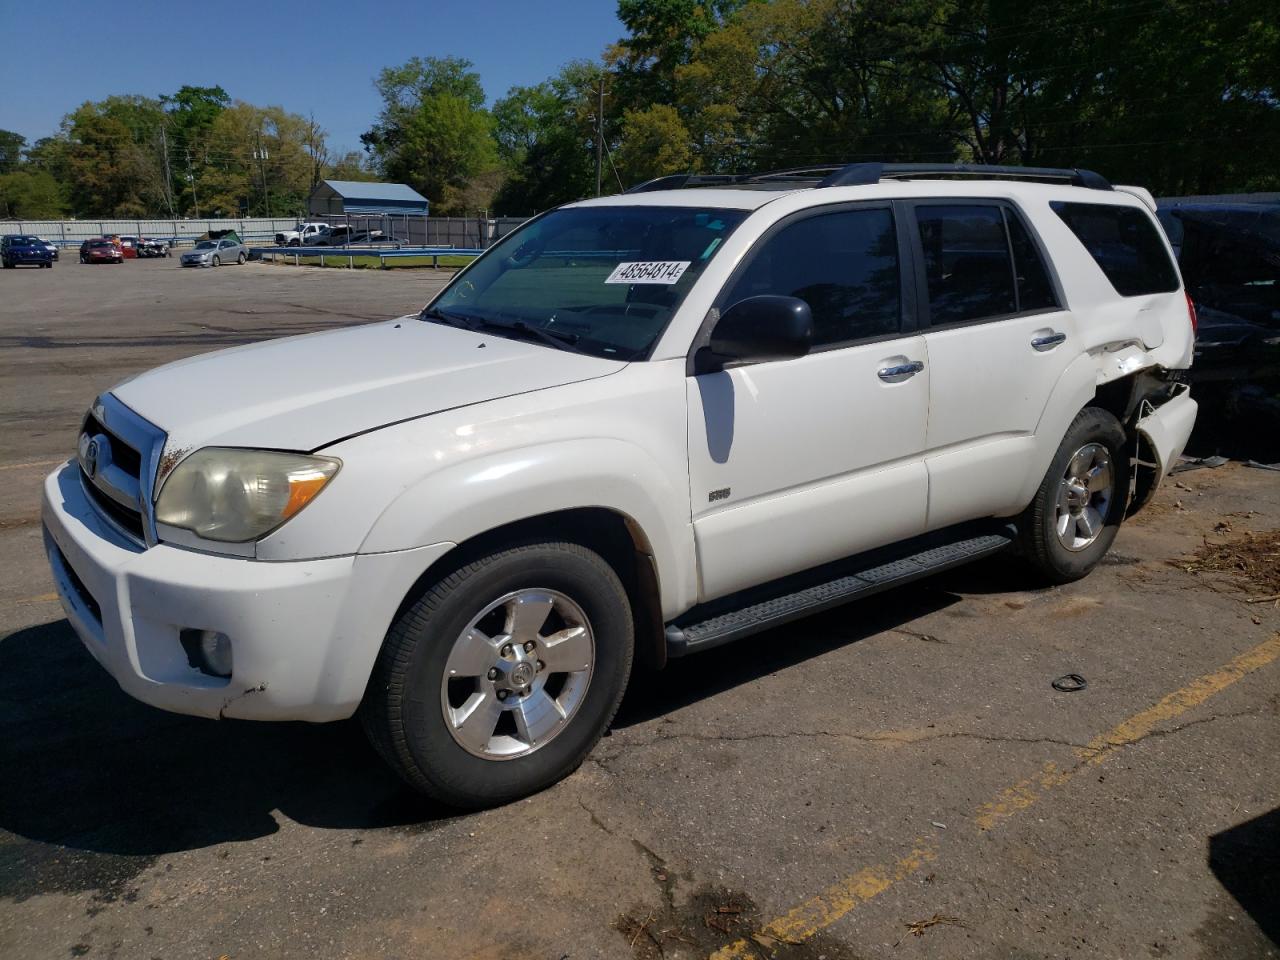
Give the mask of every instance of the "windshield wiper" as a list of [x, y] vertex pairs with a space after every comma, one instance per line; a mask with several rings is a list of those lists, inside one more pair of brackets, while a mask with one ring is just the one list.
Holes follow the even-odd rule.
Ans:
[[547, 344], [557, 348], [566, 348], [578, 353], [587, 353], [575, 345], [580, 339], [579, 335], [565, 331], [551, 330], [531, 325], [522, 320], [517, 320], [508, 324], [490, 320], [480, 320], [479, 325], [486, 329], [510, 331], [529, 335]]
[[472, 331], [480, 330], [480, 323], [466, 316], [455, 314], [447, 314], [437, 309], [425, 308], [418, 315], [420, 320], [435, 320], [443, 322], [449, 325], [460, 327]]

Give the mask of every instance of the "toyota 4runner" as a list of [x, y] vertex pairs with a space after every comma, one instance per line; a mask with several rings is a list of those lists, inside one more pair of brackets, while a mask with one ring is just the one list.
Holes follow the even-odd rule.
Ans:
[[209, 717], [329, 721], [359, 714], [378, 752], [414, 787], [455, 806], [493, 805], [547, 786], [577, 767], [613, 719], [635, 661], [652, 666], [1011, 547], [1051, 583], [1082, 578], [1102, 560], [1124, 516], [1142, 505], [1183, 450], [1197, 411], [1183, 378], [1192, 356], [1195, 318], [1147, 193], [1081, 170], [858, 164], [751, 176], [661, 178], [621, 195], [570, 204], [533, 219], [464, 269], [416, 316], [197, 356], [132, 378], [97, 398], [84, 419], [76, 457], [47, 477], [42, 508], [47, 552], [64, 610], [86, 647], [131, 696], [165, 709]]

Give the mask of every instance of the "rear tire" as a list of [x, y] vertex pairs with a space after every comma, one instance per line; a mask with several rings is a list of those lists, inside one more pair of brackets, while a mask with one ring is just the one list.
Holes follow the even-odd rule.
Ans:
[[379, 754], [411, 787], [457, 808], [480, 808], [503, 804], [547, 787], [575, 770], [602, 736], [619, 706], [631, 670], [634, 628], [628, 598], [616, 572], [597, 554], [575, 543], [551, 542], [518, 546], [481, 558], [440, 578], [406, 609], [387, 633], [359, 712], [365, 731]]
[[237, 258], [237, 264], [242, 265], [247, 261], [247, 255], [242, 251]]
[[1083, 578], [1099, 564], [1113, 542], [1124, 517], [1130, 470], [1126, 432], [1112, 413], [1088, 406], [1073, 419], [1034, 499], [1017, 523], [1022, 553], [1049, 583], [1062, 584]]

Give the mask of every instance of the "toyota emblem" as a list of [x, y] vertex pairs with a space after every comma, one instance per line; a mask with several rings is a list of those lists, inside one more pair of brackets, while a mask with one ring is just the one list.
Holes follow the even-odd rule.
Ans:
[[98, 468], [99, 446], [98, 438], [87, 438], [87, 442], [83, 446], [81, 457], [81, 466], [88, 478], [93, 479]]

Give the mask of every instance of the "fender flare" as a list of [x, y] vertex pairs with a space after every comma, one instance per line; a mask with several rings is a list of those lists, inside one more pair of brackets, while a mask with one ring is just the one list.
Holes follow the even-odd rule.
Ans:
[[1087, 353], [1083, 353], [1070, 363], [1058, 378], [1035, 429], [1036, 451], [1018, 500], [1023, 505], [1028, 504], [1035, 495], [1070, 424], [1079, 413], [1096, 396], [1098, 381], [1098, 364], [1096, 358]]
[[363, 554], [411, 549], [424, 544], [447, 542], [458, 544], [508, 524], [564, 510], [595, 507], [618, 513], [640, 531], [652, 554], [664, 616], [671, 618], [693, 604], [696, 597], [696, 562], [687, 486], [678, 484], [651, 456], [633, 444], [610, 438], [589, 438], [511, 449], [444, 468], [410, 485], [391, 502], [373, 525], [358, 551]]

